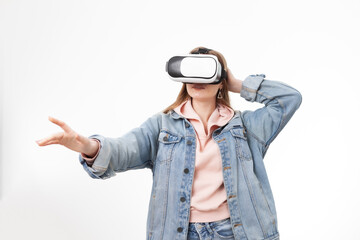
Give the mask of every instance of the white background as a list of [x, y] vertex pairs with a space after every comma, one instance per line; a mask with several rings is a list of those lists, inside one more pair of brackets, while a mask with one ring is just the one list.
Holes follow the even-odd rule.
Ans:
[[[79, 163], [77, 154], [61, 146], [38, 147], [34, 141], [61, 130], [46, 119], [49, 115], [59, 118], [83, 135], [100, 134], [110, 137], [117, 137], [138, 126], [152, 115], [162, 110], [174, 101], [182, 84], [169, 81], [164, 70], [166, 61], [173, 55], [187, 53], [196, 46], [204, 46], [222, 52], [227, 59], [229, 67], [237, 78], [242, 80], [251, 74], [265, 73], [267, 79], [282, 81], [298, 89], [303, 95], [302, 106], [273, 143], [266, 155], [265, 161], [277, 208], [280, 234], [282, 240], [325, 239], [360, 239], [359, 226], [360, 204], [360, 159], [358, 154], [360, 127], [359, 73], [360, 61], [360, 4], [358, 0], [328, 1], [305, 0], [301, 1], [204, 1], [134, 0], [130, 1], [48, 0], [0, 0], [0, 64], [1, 94], [0, 225], [0, 239], [45, 239], [145, 239], [146, 217], [153, 175], [149, 169], [125, 172], [105, 181], [91, 179]], [[232, 93], [232, 106], [237, 110], [256, 109], [262, 105], [248, 102]]]

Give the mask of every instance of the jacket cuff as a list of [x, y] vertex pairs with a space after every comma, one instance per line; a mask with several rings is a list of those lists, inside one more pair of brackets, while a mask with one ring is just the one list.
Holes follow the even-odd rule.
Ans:
[[79, 154], [79, 160], [84, 169], [90, 176], [90, 177], [98, 179], [103, 179], [107, 177], [110, 177], [111, 174], [107, 173], [107, 169], [109, 164], [110, 159], [109, 152], [110, 154], [109, 148], [108, 146], [104, 146], [104, 142], [106, 141], [104, 137], [100, 135], [93, 135], [88, 138], [90, 138], [99, 141], [100, 145], [99, 151], [98, 155], [90, 167], [85, 159], [83, 158], [82, 154]]
[[250, 75], [244, 80], [242, 84], [242, 88], [240, 92], [240, 96], [246, 99], [247, 101], [254, 102], [256, 97], [257, 92], [262, 82], [266, 76], [264, 75], [266, 74], [258, 74], [254, 75]]

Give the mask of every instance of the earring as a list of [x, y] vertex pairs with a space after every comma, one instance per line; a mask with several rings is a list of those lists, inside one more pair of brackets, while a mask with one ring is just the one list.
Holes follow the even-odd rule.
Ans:
[[220, 88], [218, 92], [217, 97], [218, 99], [222, 99], [223, 98], [222, 93], [222, 89]]

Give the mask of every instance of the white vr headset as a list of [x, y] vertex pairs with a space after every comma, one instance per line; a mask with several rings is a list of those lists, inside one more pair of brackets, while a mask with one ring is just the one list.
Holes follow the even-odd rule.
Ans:
[[221, 64], [218, 59], [215, 55], [207, 54], [211, 49], [201, 48], [198, 51], [192, 54], [177, 56], [172, 57], [166, 64], [166, 71], [171, 79], [175, 81], [186, 83], [195, 83], [216, 84], [220, 83], [224, 79], [226, 79], [227, 75]]

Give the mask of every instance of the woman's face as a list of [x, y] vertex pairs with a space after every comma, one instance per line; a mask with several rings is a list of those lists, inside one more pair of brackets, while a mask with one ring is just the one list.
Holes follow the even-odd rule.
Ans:
[[188, 93], [193, 99], [198, 100], [204, 101], [205, 100], [214, 100], [216, 97], [218, 90], [218, 89], [222, 87], [222, 83], [218, 84], [197, 84], [193, 83], [195, 84], [186, 84], [186, 88]]

